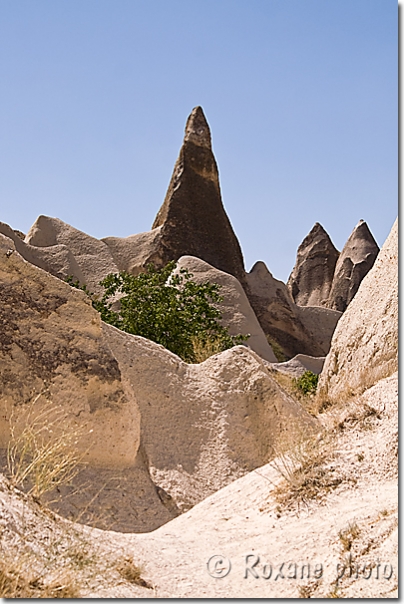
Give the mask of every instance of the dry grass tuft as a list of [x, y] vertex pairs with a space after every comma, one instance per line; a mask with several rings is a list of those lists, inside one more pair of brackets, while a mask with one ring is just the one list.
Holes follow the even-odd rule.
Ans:
[[142, 578], [141, 574], [143, 570], [135, 564], [132, 557], [127, 557], [118, 564], [117, 569], [120, 575], [127, 581], [148, 589], [153, 589], [152, 585]]
[[279, 343], [271, 336], [270, 335], [266, 335], [267, 340], [273, 351], [276, 358], [278, 362], [284, 362], [288, 360], [287, 356], [285, 354], [283, 349]]
[[195, 361], [195, 363], [201, 363], [209, 358], [214, 355], [219, 353], [223, 351], [223, 342], [219, 338], [211, 339], [207, 339], [196, 336], [193, 336], [191, 339]]
[[298, 598], [301, 599], [308, 599], [312, 598], [312, 597], [318, 588], [319, 584], [319, 582], [315, 582], [317, 583], [310, 583], [306, 585], [304, 585], [298, 586]]
[[9, 479], [13, 485], [23, 489], [37, 498], [59, 486], [69, 482], [77, 475], [83, 455], [78, 452], [77, 445], [84, 432], [81, 428], [71, 426], [64, 409], [55, 405], [48, 401], [45, 405], [37, 404], [42, 394], [38, 394], [18, 421], [12, 416], [10, 422], [11, 436], [7, 451], [7, 462]]
[[358, 538], [360, 534], [360, 530], [356, 523], [350, 523], [346, 529], [339, 531], [338, 535], [342, 545], [344, 552], [350, 552], [354, 541]]
[[307, 412], [313, 416], [317, 416], [318, 412], [318, 409], [315, 395], [310, 393], [305, 395], [296, 385], [295, 379], [294, 377], [276, 370], [271, 370], [270, 374], [286, 393], [299, 402], [304, 407]]
[[20, 598], [43, 598], [48, 599], [65, 598], [72, 599], [80, 597], [80, 590], [75, 580], [71, 575], [66, 573], [50, 583], [45, 583], [42, 577], [28, 575], [29, 563], [29, 559], [23, 564], [22, 560], [10, 559], [4, 556], [0, 563], [0, 597], [9, 599]]
[[329, 465], [333, 455], [333, 443], [328, 435], [323, 434], [315, 437], [298, 437], [292, 447], [289, 438], [281, 450], [276, 450], [276, 458], [270, 463], [284, 479], [274, 490], [273, 494], [277, 503], [289, 509], [296, 505], [307, 504], [311, 500], [321, 500], [324, 495], [341, 484], [342, 478], [337, 475], [333, 467]]

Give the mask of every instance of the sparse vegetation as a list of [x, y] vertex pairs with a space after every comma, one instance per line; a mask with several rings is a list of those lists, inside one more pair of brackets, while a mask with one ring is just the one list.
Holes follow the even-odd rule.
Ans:
[[271, 462], [273, 466], [284, 479], [274, 490], [275, 500], [284, 507], [289, 508], [295, 505], [307, 504], [311, 500], [317, 500], [332, 489], [336, 488], [342, 481], [333, 468], [328, 464], [333, 454], [333, 447], [332, 442], [326, 434], [315, 437], [300, 436], [293, 446], [290, 440], [284, 444], [282, 450], [277, 450], [275, 459]]
[[295, 379], [288, 374], [276, 370], [272, 370], [271, 375], [286, 392], [295, 399], [313, 416], [317, 416], [318, 410], [315, 397], [312, 393], [304, 394], [303, 391], [296, 386]]
[[41, 394], [38, 394], [18, 420], [12, 416], [10, 423], [11, 436], [9, 442], [7, 452], [7, 462], [9, 478], [12, 483], [38, 498], [62, 484], [70, 481], [77, 475], [82, 456], [78, 451], [77, 444], [82, 433], [82, 429], [73, 427], [67, 420], [65, 410], [48, 401], [44, 404], [40, 404]]
[[268, 335], [266, 336], [267, 340], [271, 347], [278, 362], [283, 362], [287, 361], [287, 357], [284, 352], [281, 346], [272, 336]]
[[330, 599], [340, 598], [340, 589], [336, 583], [334, 585], [333, 583], [331, 590], [326, 594], [325, 598]]
[[49, 582], [46, 582], [43, 577], [31, 573], [29, 560], [6, 556], [2, 556], [0, 563], [0, 597], [9, 599], [20, 598], [39, 598], [50, 599], [65, 598], [69, 599], [80, 598], [80, 589], [74, 577], [69, 573], [65, 572]]
[[301, 391], [304, 395], [310, 394], [314, 394], [317, 388], [319, 376], [311, 371], [305, 371], [302, 376], [293, 380], [293, 382], [297, 389]]
[[197, 336], [193, 336], [191, 340], [193, 348], [194, 363], [200, 363], [206, 360], [212, 356], [219, 353], [223, 351], [222, 342], [220, 338], [209, 338]]
[[[135, 276], [124, 272], [109, 275], [99, 284], [104, 288], [105, 292], [101, 299], [90, 293], [86, 286], [81, 286], [69, 276], [68, 281], [71, 285], [82, 289], [91, 297], [93, 305], [100, 313], [102, 320], [126, 332], [144, 337], [162, 345], [179, 356], [185, 361], [192, 363], [196, 362], [202, 348], [204, 360], [209, 349], [213, 350], [213, 354], [243, 343], [250, 336], [240, 334], [232, 337], [226, 328], [220, 324], [221, 314], [216, 305], [222, 301], [219, 285], [207, 282], [199, 284], [192, 280], [192, 274], [186, 269], [182, 268], [175, 275], [176, 263], [171, 262], [161, 269], [156, 269], [153, 265], [149, 265], [146, 272]], [[113, 310], [112, 305], [119, 295], [119, 310]], [[194, 341], [198, 342], [196, 350]]]
[[301, 599], [310, 599], [316, 591], [319, 585], [318, 581], [315, 581], [317, 582], [298, 586], [298, 597]]
[[142, 569], [135, 564], [132, 557], [126, 557], [117, 565], [117, 569], [120, 575], [126, 580], [139, 586], [144, 587], [148, 589], [152, 589], [152, 585], [142, 578]]
[[344, 530], [339, 531], [338, 536], [341, 542], [344, 552], [350, 552], [354, 541], [358, 538], [360, 534], [360, 530], [356, 522], [354, 522], [349, 524], [347, 528]]

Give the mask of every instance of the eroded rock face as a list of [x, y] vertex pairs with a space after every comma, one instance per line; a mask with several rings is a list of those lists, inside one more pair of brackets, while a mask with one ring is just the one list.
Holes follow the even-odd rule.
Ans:
[[171, 495], [182, 511], [187, 509], [247, 472], [262, 465], [274, 455], [274, 449], [286, 430], [317, 430], [317, 422], [297, 403], [284, 392], [270, 375], [260, 357], [244, 346], [238, 346], [211, 357], [201, 364], [189, 365], [161, 346], [143, 338], [124, 333], [105, 323], [103, 328], [112, 351], [122, 371], [134, 390], [142, 418], [142, 442], [154, 482]]
[[369, 229], [367, 224], [362, 219], [356, 226], [347, 241], [338, 259], [336, 266], [331, 289], [327, 306], [338, 311], [344, 312], [356, 293], [362, 280], [372, 267], [379, 252], [379, 248]]
[[222, 204], [217, 165], [212, 151], [210, 130], [201, 107], [196, 107], [189, 117], [186, 125], [184, 141], [178, 157], [164, 202], [157, 215], [152, 228], [161, 227], [162, 241], [165, 251], [165, 261], [175, 260], [184, 255], [196, 256], [215, 267], [240, 279], [244, 277], [244, 267], [241, 249]]
[[[10, 438], [10, 424], [11, 418], [17, 433], [23, 429], [26, 414], [30, 411], [33, 417], [53, 407], [63, 412], [63, 423], [78, 433], [77, 450], [88, 467], [76, 481], [68, 499], [56, 507], [63, 514], [69, 507], [78, 512], [90, 506], [82, 521], [87, 521], [90, 510], [97, 519], [108, 506], [112, 510], [121, 506], [124, 496], [127, 507], [114, 515], [109, 513], [109, 522], [122, 530], [151, 530], [174, 516], [162, 503], [140, 454], [140, 414], [133, 391], [124, 377], [103, 333], [99, 315], [92, 307], [86, 295], [24, 260], [10, 238], [0, 235], [0, 451], [5, 451]], [[138, 485], [126, 480], [127, 476], [138, 477]], [[149, 512], [139, 517], [138, 512], [149, 508]], [[91, 487], [83, 486], [91, 475]]]
[[372, 268], [362, 281], [356, 294], [340, 321], [334, 333], [330, 351], [327, 356], [319, 384], [319, 394], [333, 401], [342, 400], [350, 395], [360, 393], [374, 385], [381, 379], [392, 375], [398, 368], [398, 222], [396, 221]]
[[283, 351], [286, 358], [291, 358], [300, 353], [312, 356], [324, 356], [329, 351], [332, 335], [341, 313], [320, 307], [302, 307], [295, 304], [287, 286], [281, 281], [274, 278], [263, 262], [257, 262], [252, 269], [246, 276], [250, 302], [261, 325], [265, 334], [269, 336], [271, 341], [277, 342]]
[[25, 238], [25, 243], [38, 248], [49, 250], [48, 262], [51, 266], [53, 246], [64, 245], [73, 256], [83, 276], [84, 282], [92, 292], [100, 293], [99, 282], [109, 274], [119, 272], [118, 268], [107, 245], [103, 242], [65, 223], [59, 219], [43, 216], [39, 216]]
[[210, 130], [201, 107], [196, 107], [189, 116], [186, 126], [184, 139], [164, 201], [155, 219], [151, 231], [125, 238], [109, 237], [102, 240], [110, 249], [113, 257], [120, 270], [126, 270], [134, 274], [143, 271], [150, 262], [160, 267], [185, 255], [198, 257], [216, 268], [235, 276], [243, 285], [244, 275], [244, 267], [241, 249], [222, 203], [217, 165], [212, 151]]
[[[3, 447], [8, 433], [7, 421], [3, 418], [16, 406], [28, 405], [36, 394], [43, 392], [43, 398], [47, 398], [64, 407], [71, 418], [80, 416], [80, 424], [89, 426], [96, 442], [86, 456], [88, 460], [99, 465], [130, 466], [136, 457], [140, 437], [139, 414], [133, 393], [123, 385], [120, 369], [102, 333], [100, 318], [85, 295], [24, 261], [16, 251], [9, 253], [13, 246], [11, 240], [0, 235], [1, 323], [0, 343], [1, 365], [1, 404], [3, 408], [1, 438]], [[125, 424], [133, 434], [126, 437], [121, 432]]]
[[246, 341], [246, 345], [254, 351], [261, 357], [270, 362], [276, 362], [276, 358], [259, 323], [243, 289], [238, 280], [231, 275], [215, 268], [198, 258], [183, 255], [178, 262], [176, 272], [183, 268], [187, 269], [192, 275], [192, 280], [198, 283], [210, 282], [220, 285], [220, 294], [224, 300], [217, 306], [222, 314], [222, 324], [229, 329], [230, 335], [250, 334], [250, 338]]
[[15, 248], [24, 259], [38, 267], [63, 280], [70, 276], [82, 283], [85, 283], [84, 276], [73, 255], [66, 245], [61, 244], [57, 244], [46, 247], [37, 247], [26, 243], [22, 240], [20, 235], [8, 225], [0, 222], [0, 233], [11, 239], [15, 246]]
[[52, 403], [65, 412], [64, 423], [83, 432], [76, 446], [88, 465], [72, 484], [61, 487], [62, 499], [54, 506], [63, 515], [81, 514], [81, 521], [128, 532], [152, 530], [241, 475], [261, 465], [273, 456], [274, 447], [285, 431], [293, 428], [317, 430], [317, 422], [297, 403], [285, 394], [268, 372], [260, 357], [242, 345], [210, 358], [200, 365], [188, 365], [158, 344], [137, 336], [133, 336], [101, 323], [99, 315], [92, 307], [86, 295], [24, 260], [10, 239], [0, 234], [0, 452], [4, 452], [10, 438], [10, 418], [18, 422], [37, 395], [36, 410]]
[[324, 306], [327, 302], [331, 288], [335, 268], [339, 255], [328, 234], [320, 224], [316, 223], [312, 229], [299, 246], [295, 265], [289, 277], [287, 284], [290, 292], [296, 304], [303, 306]]

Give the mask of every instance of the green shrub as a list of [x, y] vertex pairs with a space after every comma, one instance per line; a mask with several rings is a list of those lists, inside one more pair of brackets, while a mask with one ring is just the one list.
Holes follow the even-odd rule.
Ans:
[[[220, 325], [221, 313], [214, 305], [224, 300], [219, 294], [220, 285], [207, 283], [197, 283], [192, 280], [192, 275], [187, 269], [181, 268], [177, 274], [172, 274], [177, 264], [171, 261], [163, 269], [156, 269], [153, 265], [149, 265], [146, 272], [135, 276], [124, 272], [109, 275], [99, 284], [104, 288], [105, 292], [101, 299], [91, 294], [85, 286], [81, 286], [70, 277], [68, 281], [71, 285], [82, 289], [91, 297], [93, 305], [100, 313], [103, 321], [131, 334], [142, 336], [162, 345], [182, 358], [186, 362], [199, 362], [195, 350], [195, 337], [201, 346], [219, 352], [243, 343], [250, 336], [244, 335], [231, 336], [226, 328]], [[112, 304], [119, 296], [120, 307], [117, 311], [112, 309]]]
[[305, 395], [310, 394], [316, 392], [319, 376], [311, 371], [306, 371], [301, 377], [293, 380], [294, 385]]

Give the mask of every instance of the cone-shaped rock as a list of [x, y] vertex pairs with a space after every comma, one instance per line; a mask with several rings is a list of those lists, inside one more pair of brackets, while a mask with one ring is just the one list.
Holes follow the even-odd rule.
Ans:
[[164, 202], [157, 215], [152, 228], [161, 228], [160, 243], [163, 249], [159, 251], [164, 263], [176, 259], [184, 255], [189, 255], [197, 257], [217, 268], [233, 275], [243, 282], [244, 278], [244, 267], [241, 249], [222, 203], [217, 165], [212, 151], [210, 130], [201, 107], [196, 107], [189, 117], [186, 125], [184, 141], [178, 157]]
[[354, 229], [347, 241], [341, 253], [337, 262], [328, 303], [327, 307], [344, 312], [356, 293], [362, 280], [372, 267], [379, 252], [379, 248], [368, 227], [367, 223], [361, 220]]
[[327, 303], [332, 284], [336, 264], [338, 259], [339, 253], [333, 244], [328, 234], [320, 224], [316, 223], [300, 245], [297, 252], [297, 257], [295, 265], [289, 277], [287, 285], [296, 304], [303, 306], [323, 306]]

